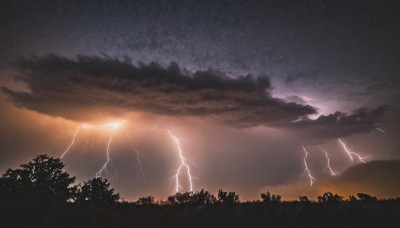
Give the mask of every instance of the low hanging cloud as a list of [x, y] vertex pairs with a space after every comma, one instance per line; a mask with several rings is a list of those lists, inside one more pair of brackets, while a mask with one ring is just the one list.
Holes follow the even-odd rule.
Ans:
[[22, 59], [15, 64], [16, 69], [19, 73], [17, 79], [25, 83], [29, 91], [16, 91], [3, 86], [2, 90], [14, 105], [36, 111], [51, 116], [57, 116], [78, 121], [88, 121], [110, 115], [120, 116], [127, 112], [145, 112], [159, 115], [174, 116], [191, 116], [212, 118], [233, 127], [250, 127], [262, 125], [274, 127], [284, 127], [305, 131], [309, 134], [322, 138], [340, 137], [352, 134], [370, 131], [386, 110], [383, 106], [371, 111], [359, 110], [351, 115], [339, 112], [313, 120], [307, 118], [308, 115], [317, 113], [317, 109], [305, 103], [298, 103], [273, 97], [270, 93], [272, 87], [269, 78], [265, 76], [253, 77], [249, 75], [232, 78], [221, 72], [210, 70], [190, 72], [173, 63], [166, 67], [161, 66], [155, 63], [132, 65], [129, 59], [122, 60], [105, 57], [87, 56], [79, 56], [73, 59], [52, 55], [41, 57], [34, 57]]
[[353, 134], [360, 133], [370, 132], [376, 128], [376, 123], [378, 123], [388, 109], [388, 106], [380, 106], [372, 110], [369, 110], [364, 108], [356, 110], [353, 114], [348, 114], [340, 112], [336, 112], [332, 114], [326, 115], [321, 115], [315, 120], [307, 118], [300, 120], [294, 122], [288, 126], [293, 130], [301, 131], [304, 136], [318, 140], [322, 140], [327, 139], [343, 137], [349, 136]]
[[34, 57], [19, 61], [16, 65], [19, 72], [18, 79], [25, 83], [30, 91], [26, 92], [14, 91], [8, 88], [1, 89], [11, 100], [17, 106], [37, 111], [48, 115], [57, 116], [75, 120], [86, 120], [97, 115], [133, 111], [140, 111], [171, 116], [175, 115], [209, 117], [216, 119], [236, 127], [248, 127], [260, 125], [277, 125], [316, 113], [316, 109], [308, 105], [303, 105], [274, 98], [270, 95], [271, 85], [268, 77], [262, 76], [255, 78], [248, 76], [243, 76], [233, 79], [222, 73], [211, 70], [191, 72], [181, 69], [173, 62], [167, 67], [163, 67], [155, 63], [133, 65], [128, 61], [123, 61], [116, 59], [86, 56], [78, 56], [75, 60], [53, 55], [43, 57]]

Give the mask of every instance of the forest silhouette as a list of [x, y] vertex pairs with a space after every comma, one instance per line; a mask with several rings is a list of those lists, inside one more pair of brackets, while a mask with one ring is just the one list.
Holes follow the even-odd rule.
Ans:
[[153, 227], [379, 227], [399, 227], [400, 203], [400, 198], [380, 199], [366, 193], [359, 193], [346, 199], [342, 196], [328, 192], [318, 196], [316, 201], [311, 200], [306, 196], [299, 196], [299, 200], [291, 201], [283, 201], [280, 195], [268, 192], [260, 193], [260, 200], [248, 202], [241, 202], [238, 194], [220, 189], [216, 196], [203, 189], [196, 192], [177, 193], [168, 197], [166, 201], [157, 201], [151, 196], [140, 197], [136, 202], [128, 202], [121, 200], [119, 194], [115, 193], [108, 180], [100, 178], [93, 178], [81, 184], [75, 184], [76, 178], [63, 170], [65, 166], [59, 158], [55, 158], [44, 155], [38, 155], [31, 161], [15, 169], [8, 169], [0, 179], [0, 227]]

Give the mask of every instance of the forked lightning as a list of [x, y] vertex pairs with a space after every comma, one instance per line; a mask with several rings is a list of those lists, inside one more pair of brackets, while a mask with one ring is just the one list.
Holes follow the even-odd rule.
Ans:
[[354, 161], [353, 156], [356, 156], [361, 162], [366, 163], [365, 158], [354, 152], [349, 149], [344, 142], [340, 139], [338, 139], [338, 140], [349, 157], [349, 158], [352, 162]]
[[305, 157], [303, 158], [305, 169], [303, 173], [304, 176], [304, 173], [307, 173], [308, 177], [310, 181], [310, 185], [312, 186], [314, 181], [316, 181], [316, 180], [311, 174], [310, 170], [308, 168], [307, 160], [306, 160], [308, 156], [308, 152], [304, 146], [303, 144], [302, 147], [302, 148], [305, 154]]
[[100, 125], [96, 125], [84, 124], [80, 125], [72, 135], [72, 139], [70, 143], [66, 149], [63, 153], [60, 158], [63, 159], [65, 155], [69, 152], [75, 143], [76, 139], [76, 138], [81, 130], [82, 129], [104, 130], [107, 130], [109, 135], [107, 144], [106, 153], [106, 161], [101, 168], [96, 174], [96, 177], [101, 177], [102, 173], [106, 171], [109, 164], [113, 169], [115, 172], [115, 168], [112, 164], [110, 154], [110, 149], [112, 141], [112, 135], [113, 131], [121, 126], [125, 121], [119, 121], [117, 122], [109, 122], [105, 124]]

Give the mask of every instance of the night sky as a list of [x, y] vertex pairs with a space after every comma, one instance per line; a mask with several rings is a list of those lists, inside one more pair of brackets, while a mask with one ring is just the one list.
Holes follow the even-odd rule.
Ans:
[[[400, 197], [400, 139], [400, 1], [260, 1], [255, 0], [243, 1], [224, 0], [214, 1], [136, 1], [120, 0], [108, 1], [42, 0], [34, 1], [4, 0], [0, 4], [0, 172], [16, 167], [43, 153], [58, 157], [68, 148], [78, 128], [74, 143], [62, 159], [68, 171], [81, 182], [95, 176], [107, 160], [106, 150], [109, 145], [111, 161], [100, 175], [110, 180], [114, 188], [127, 200], [135, 200], [138, 196], [150, 195], [164, 199], [175, 192], [174, 176], [182, 161], [190, 168], [194, 190], [207, 189], [214, 193], [219, 189], [237, 191], [243, 200], [258, 199], [259, 193], [269, 190], [282, 195], [284, 199], [293, 199], [300, 195], [315, 196], [329, 190], [347, 196], [359, 192], [366, 192], [382, 197]], [[191, 189], [185, 165], [179, 176], [182, 193]], [[339, 139], [354, 153], [347, 154]], [[327, 155], [334, 175], [327, 169]], [[316, 179], [311, 187], [309, 174]], [[114, 129], [108, 127], [116, 123], [122, 124]], [[302, 145], [308, 153], [306, 160]]]

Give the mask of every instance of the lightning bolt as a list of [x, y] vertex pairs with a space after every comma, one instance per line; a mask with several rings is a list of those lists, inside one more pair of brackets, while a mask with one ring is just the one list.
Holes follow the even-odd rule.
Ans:
[[376, 130], [383, 134], [385, 139], [393, 151], [396, 152], [396, 149], [394, 145], [389, 139], [386, 133], [387, 132], [380, 128], [375, 128], [375, 130]]
[[180, 142], [177, 136], [173, 134], [170, 130], [166, 130], [169, 135], [173, 140], [177, 147], [179, 155], [180, 161], [180, 165], [178, 168], [176, 173], [173, 177], [175, 180], [175, 189], [177, 193], [181, 188], [182, 190], [182, 185], [181, 187], [179, 177], [181, 174], [181, 170], [184, 168], [186, 168], [187, 172], [187, 176], [189, 181], [189, 188], [190, 192], [193, 192], [193, 184], [192, 180], [193, 178], [190, 171], [190, 166], [185, 162], [190, 160], [184, 157]]
[[361, 162], [365, 163], [367, 162], [363, 159], [367, 159], [360, 156], [360, 155], [354, 152], [347, 148], [346, 144], [340, 139], [337, 140], [341, 143], [341, 144], [343, 148], [349, 157], [349, 158], [352, 162], [354, 161], [353, 156], [353, 155], [357, 157]]
[[72, 139], [66, 149], [63, 153], [60, 158], [63, 159], [63, 158], [71, 149], [75, 143], [76, 142], [76, 138], [81, 130], [82, 129], [104, 130], [108, 130], [109, 134], [109, 138], [107, 143], [106, 154], [106, 161], [101, 168], [96, 174], [96, 177], [101, 177], [102, 174], [105, 170], [108, 174], [107, 167], [110, 164], [116, 174], [116, 170], [112, 163], [110, 155], [110, 149], [113, 138], [112, 135], [113, 130], [114, 130], [120, 127], [125, 121], [120, 121], [118, 122], [109, 122], [105, 124], [99, 125], [94, 125], [84, 124], [80, 125], [72, 135]]
[[313, 181], [317, 181], [316, 180], [311, 174], [310, 170], [308, 169], [307, 160], [306, 160], [308, 156], [308, 153], [303, 144], [302, 147], [302, 148], [305, 154], [305, 157], [303, 158], [305, 169], [302, 175], [303, 177], [304, 173], [308, 173], [307, 174], [309, 178], [311, 187], [313, 185]]
[[64, 159], [63, 158], [69, 151], [74, 144], [75, 143], [75, 139], [79, 132], [81, 128], [85, 128], [86, 127], [85, 123], [84, 125], [79, 126], [76, 130], [71, 136], [72, 136], [72, 139], [70, 143], [67, 147], [65, 151], [64, 151], [60, 157], [60, 159]]
[[386, 132], [380, 128], [375, 128], [375, 129], [384, 134], [386, 134]]
[[111, 160], [110, 155], [110, 146], [113, 138], [112, 137], [112, 129], [110, 129], [109, 132], [109, 139], [107, 144], [106, 155], [106, 161], [101, 168], [96, 174], [96, 177], [101, 177], [104, 170], [105, 171], [108, 173], [109, 173], [106, 168], [107, 168], [108, 164], [111, 164], [112, 167], [116, 174], [116, 170], [115, 168], [112, 164]]
[[129, 139], [129, 143], [136, 155], [137, 165], [138, 163], [137, 168], [140, 172], [143, 179], [144, 180], [146, 180], [145, 175], [143, 169], [143, 165], [140, 158], [139, 151], [135, 149], [134, 148], [133, 143], [131, 138], [133, 138], [128, 134], [125, 136]]
[[327, 160], [326, 168], [325, 166], [324, 171], [325, 172], [327, 168], [330, 172], [331, 176], [336, 176], [336, 174], [332, 169], [330, 165], [330, 158], [327, 152], [322, 147], [320, 148], [325, 154], [325, 156]]

